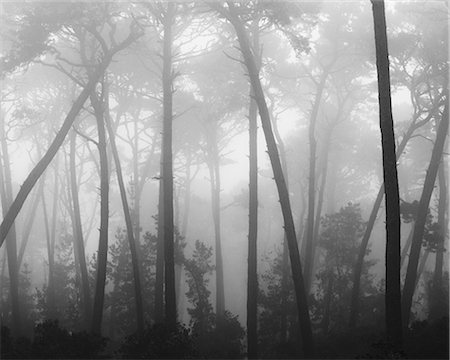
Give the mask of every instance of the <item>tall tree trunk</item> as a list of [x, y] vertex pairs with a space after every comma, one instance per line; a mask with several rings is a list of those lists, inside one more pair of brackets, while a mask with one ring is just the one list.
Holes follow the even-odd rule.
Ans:
[[[439, 125], [436, 132], [436, 138], [427, 172], [425, 178], [422, 194], [419, 202], [419, 206], [417, 212], [417, 219], [414, 226], [414, 233], [412, 241], [406, 276], [403, 291], [402, 305], [404, 326], [407, 327], [409, 323], [410, 314], [415, 287], [417, 274], [417, 269], [420, 253], [427, 214], [430, 200], [434, 186], [448, 131], [449, 124], [448, 113], [448, 104], [446, 103]], [[447, 90], [445, 95], [448, 96]]]
[[[257, 105], [254, 99], [254, 94], [252, 89], [250, 89], [250, 96], [249, 113], [248, 117], [249, 121], [249, 219], [248, 242], [248, 268], [247, 291], [247, 357], [250, 359], [257, 359], [258, 350], [257, 323], [257, 301], [258, 289], [257, 266], [257, 241], [258, 219], [258, 168], [257, 145]], [[259, 19], [255, 19], [252, 33], [253, 37], [253, 50], [255, 54], [259, 54]]]
[[423, 272], [425, 269], [426, 263], [428, 259], [430, 253], [430, 249], [425, 249], [424, 253], [423, 254], [420, 258], [420, 260], [418, 268], [418, 272], [415, 285], [416, 287], [419, 282], [420, 278], [423, 273]]
[[252, 88], [254, 92], [268, 149], [269, 158], [271, 163], [278, 192], [284, 221], [285, 229], [289, 250], [295, 292], [296, 294], [300, 331], [302, 338], [303, 350], [305, 357], [311, 357], [313, 354], [313, 340], [304, 281], [295, 231], [288, 191], [286, 185], [276, 144], [272, 129], [269, 113], [264, 94], [259, 77], [258, 68], [251, 50], [246, 31], [236, 12], [233, 2], [227, 2], [229, 8], [228, 17], [236, 32], [244, 59], [248, 72]]
[[[10, 293], [10, 299], [12, 314], [12, 332], [14, 336], [19, 336], [21, 333], [21, 324], [19, 304], [19, 276], [17, 262], [17, 247], [15, 226], [12, 226], [11, 229], [7, 235], [7, 242], [6, 246], [9, 277]], [[3, 214], [5, 214], [12, 201], [12, 185], [9, 154], [4, 129], [3, 118], [0, 123], [0, 137], [2, 156], [2, 169], [0, 169], [0, 186], [2, 209]]]
[[172, 123], [173, 119], [172, 108], [173, 97], [172, 50], [172, 29], [175, 13], [175, 8], [176, 4], [168, 1], [163, 23], [164, 27], [163, 52], [163, 74], [162, 78], [163, 86], [163, 114], [162, 167], [163, 194], [164, 212], [164, 248], [165, 272], [164, 276], [165, 284], [165, 319], [168, 326], [173, 329], [176, 327], [177, 318], [176, 307], [176, 300], [174, 264], [174, 234], [173, 211], [173, 174], [172, 151]]
[[315, 136], [315, 128], [319, 109], [323, 91], [325, 86], [328, 75], [328, 70], [323, 70], [320, 81], [318, 85], [310, 120], [309, 127], [309, 148], [310, 152], [309, 161], [308, 201], [308, 210], [306, 236], [304, 273], [305, 283], [305, 288], [307, 293], [310, 292], [312, 272], [314, 257], [313, 259], [314, 224], [315, 220], [314, 217], [316, 185], [316, 152], [317, 144]]
[[375, 37], [377, 76], [378, 80], [378, 93], [383, 163], [383, 176], [385, 187], [386, 215], [386, 279], [385, 312], [386, 329], [388, 341], [392, 342], [395, 347], [400, 348], [402, 343], [401, 299], [400, 280], [400, 214], [398, 180], [396, 160], [395, 138], [393, 124], [391, 103], [390, 82], [387, 35], [384, 5], [384, 0], [372, 0]]
[[74, 255], [81, 279], [81, 289], [83, 309], [83, 316], [86, 329], [89, 328], [89, 324], [91, 320], [92, 312], [92, 308], [91, 297], [89, 285], [89, 280], [86, 261], [85, 251], [81, 218], [81, 213], [78, 194], [79, 190], [77, 183], [76, 162], [76, 134], [73, 129], [70, 134], [70, 152], [69, 157], [70, 179], [70, 185], [71, 197], [73, 205], [72, 222], [73, 220], [73, 239]]
[[96, 93], [92, 92], [90, 97], [92, 106], [93, 106], [98, 130], [98, 146], [100, 162], [100, 225], [97, 258], [96, 283], [91, 330], [93, 334], [101, 334], [106, 279], [108, 244], [109, 203], [109, 178], [106, 134], [104, 125], [104, 119], [103, 98], [98, 98]]
[[446, 315], [446, 308], [445, 304], [442, 304], [443, 295], [442, 288], [443, 290], [442, 276], [443, 260], [445, 249], [445, 241], [448, 229], [448, 223], [446, 215], [448, 198], [447, 197], [448, 191], [445, 176], [445, 164], [442, 160], [440, 166], [438, 173], [439, 189], [438, 218], [439, 234], [439, 241], [436, 253], [435, 267], [433, 276], [432, 289], [432, 294], [430, 308], [430, 319], [437, 319]]
[[27, 197], [40, 177], [52, 160], [61, 146], [75, 119], [98, 81], [102, 76], [104, 72], [111, 60], [111, 56], [107, 56], [97, 67], [91, 76], [88, 82], [78, 97], [73, 104], [64, 121], [62, 126], [56, 135], [53, 141], [45, 154], [28, 175], [8, 210], [5, 214], [2, 222], [0, 226], [0, 246], [3, 244], [8, 232], [15, 220]]
[[[357, 318], [359, 311], [359, 301], [360, 283], [364, 260], [372, 231], [376, 221], [378, 212], [382, 202], [384, 193], [384, 184], [382, 184], [379, 190], [370, 214], [360, 246], [357, 259], [355, 263], [354, 270], [352, 293], [351, 297], [350, 318], [349, 324], [352, 329], [356, 324]], [[398, 160], [405, 149], [415, 130], [427, 122], [431, 116], [417, 123], [417, 118], [413, 119], [405, 134], [404, 134], [398, 148], [397, 146], [396, 159]]]
[[105, 102], [105, 115], [104, 119], [108, 133], [115, 166], [125, 221], [128, 241], [130, 249], [134, 284], [134, 290], [136, 309], [136, 321], [138, 334], [141, 336], [144, 330], [144, 319], [142, 295], [139, 264], [133, 229], [133, 225], [127, 199], [126, 190], [123, 178], [120, 160], [115, 140], [115, 136], [111, 125], [109, 113], [109, 103], [108, 99], [109, 93], [106, 91]]

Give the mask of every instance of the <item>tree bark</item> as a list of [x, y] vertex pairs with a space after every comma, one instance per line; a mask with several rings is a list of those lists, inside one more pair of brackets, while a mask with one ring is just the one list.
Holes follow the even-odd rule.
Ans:
[[273, 133], [269, 113], [264, 94], [259, 77], [258, 70], [249, 42], [246, 31], [236, 12], [233, 3], [227, 2], [229, 8], [228, 17], [236, 32], [249, 76], [252, 88], [254, 92], [268, 149], [268, 152], [271, 163], [278, 192], [283, 216], [291, 263], [294, 286], [296, 295], [299, 320], [300, 331], [302, 338], [303, 350], [305, 357], [312, 357], [314, 350], [313, 341], [305, 287], [293, 220], [288, 191], [286, 185], [282, 169], [277, 147]]
[[164, 276], [165, 284], [165, 320], [170, 329], [175, 329], [177, 320], [174, 263], [174, 240], [173, 205], [173, 174], [172, 151], [172, 123], [173, 119], [172, 106], [173, 99], [172, 48], [172, 29], [175, 13], [175, 3], [168, 1], [163, 23], [164, 27], [163, 50], [163, 73], [162, 77], [163, 87], [163, 114], [162, 167], [163, 194], [164, 212], [164, 248], [165, 272]]
[[427, 214], [430, 200], [434, 187], [439, 166], [448, 132], [449, 123], [448, 114], [448, 104], [446, 103], [438, 128], [434, 147], [433, 148], [430, 162], [427, 171], [417, 213], [417, 219], [414, 226], [414, 232], [411, 247], [407, 270], [403, 292], [402, 304], [403, 316], [403, 323], [406, 328], [409, 324], [409, 321], [413, 295], [414, 295], [417, 273], [417, 269], [420, 253]]
[[383, 164], [383, 177], [385, 186], [386, 216], [386, 283], [385, 306], [385, 315], [387, 338], [396, 348], [400, 348], [402, 344], [401, 294], [400, 286], [400, 214], [398, 180], [396, 158], [395, 139], [392, 114], [391, 101], [389, 65], [387, 35], [384, 4], [384, 0], [372, 0], [376, 54], [376, 61], [378, 84], [378, 92], [381, 136]]
[[81, 281], [81, 289], [83, 309], [83, 316], [86, 328], [88, 328], [91, 320], [92, 312], [91, 298], [85, 252], [83, 237], [82, 223], [81, 220], [81, 213], [79, 201], [76, 168], [76, 134], [73, 129], [70, 134], [70, 152], [69, 157], [70, 179], [70, 185], [71, 197], [73, 205], [73, 211], [72, 215], [73, 223], [73, 229], [74, 233], [73, 236], [74, 256], [80, 273]]
[[122, 204], [126, 226], [127, 236], [130, 249], [133, 274], [136, 311], [136, 321], [138, 334], [141, 336], [144, 330], [144, 319], [142, 295], [139, 264], [135, 239], [133, 230], [133, 225], [129, 208], [126, 192], [119, 155], [115, 140], [115, 136], [111, 125], [109, 113], [109, 103], [108, 99], [109, 93], [106, 91], [105, 104], [105, 115], [104, 119], [109, 136], [110, 144], [114, 161]]
[[107, 263], [108, 243], [109, 202], [109, 178], [106, 134], [104, 125], [104, 118], [103, 99], [97, 97], [96, 93], [92, 92], [90, 96], [92, 107], [93, 105], [98, 131], [98, 146], [100, 162], [100, 226], [97, 259], [96, 284], [91, 329], [92, 333], [101, 335], [106, 278]]

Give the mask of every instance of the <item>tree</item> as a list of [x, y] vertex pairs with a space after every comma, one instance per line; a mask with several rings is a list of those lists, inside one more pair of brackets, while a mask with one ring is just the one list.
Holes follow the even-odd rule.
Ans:
[[372, 0], [375, 35], [376, 57], [378, 85], [379, 111], [383, 161], [383, 171], [386, 205], [386, 289], [385, 310], [386, 328], [388, 341], [392, 342], [395, 347], [400, 348], [402, 343], [401, 297], [400, 282], [400, 212], [398, 182], [395, 146], [395, 139], [392, 115], [389, 67], [388, 50], [384, 4], [384, 0]]
[[297, 301], [297, 305], [304, 355], [308, 357], [313, 354], [313, 341], [305, 287], [295, 231], [290, 202], [285, 180], [282, 169], [274, 136], [272, 130], [269, 113], [264, 94], [259, 77], [259, 73], [254, 54], [251, 48], [246, 30], [238, 14], [238, 10], [233, 3], [227, 1], [228, 10], [221, 8], [217, 8], [232, 24], [236, 32], [241, 50], [258, 107], [270, 159], [276, 183], [285, 226], [285, 230], [288, 244], [295, 290]]

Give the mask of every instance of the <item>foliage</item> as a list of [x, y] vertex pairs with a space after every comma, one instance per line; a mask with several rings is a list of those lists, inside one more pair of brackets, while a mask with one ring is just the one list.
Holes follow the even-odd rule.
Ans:
[[[364, 223], [361, 216], [361, 211], [358, 204], [349, 203], [336, 213], [325, 216], [321, 221], [323, 229], [320, 236], [319, 245], [322, 251], [323, 261], [317, 275], [317, 281], [312, 306], [314, 308], [313, 317], [316, 321], [320, 321], [324, 332], [332, 328], [338, 329], [347, 326], [352, 285], [354, 263], [359, 249], [360, 239], [364, 230]], [[373, 277], [369, 273], [369, 269], [375, 261], [365, 260], [362, 276], [361, 290], [364, 300], [371, 300], [376, 309], [379, 305], [376, 300], [379, 290], [373, 284]], [[368, 248], [366, 255], [370, 252]]]
[[25, 338], [20, 338], [14, 341], [11, 337], [8, 328], [2, 326], [1, 335], [1, 343], [2, 358], [22, 358], [45, 359], [91, 359], [98, 358], [100, 353], [106, 344], [106, 340], [101, 337], [94, 336], [85, 332], [72, 332], [60, 327], [57, 320], [47, 320], [38, 324], [34, 329], [34, 336], [32, 342]]
[[156, 324], [145, 329], [144, 333], [141, 338], [136, 334], [126, 337], [118, 352], [124, 359], [152, 359], [195, 358], [197, 353], [190, 335], [190, 331], [183, 325], [178, 323], [176, 330], [170, 330], [165, 324]]
[[211, 329], [214, 323], [213, 310], [209, 298], [211, 291], [207, 288], [209, 280], [206, 276], [210, 275], [215, 268], [211, 263], [211, 258], [213, 254], [212, 247], [206, 245], [198, 240], [195, 241], [195, 249], [191, 258], [184, 261], [184, 265], [186, 272], [186, 279], [189, 289], [186, 293], [187, 300], [193, 305], [193, 308], [188, 308], [188, 312], [191, 317], [191, 325], [195, 332], [202, 334]]

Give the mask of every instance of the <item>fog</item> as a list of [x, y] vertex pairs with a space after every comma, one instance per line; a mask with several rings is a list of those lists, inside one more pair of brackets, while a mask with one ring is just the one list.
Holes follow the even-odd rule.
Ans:
[[[0, 279], [2, 358], [448, 358], [448, 19], [448, 5], [444, 2], [386, 1], [355, 1], [262, 1], [238, 2], [57, 2], [1, 3], [1, 213]], [[373, 25], [385, 17], [389, 63], [384, 62], [390, 94], [383, 89], [383, 42]], [[393, 130], [396, 152], [388, 153], [388, 126]]]

